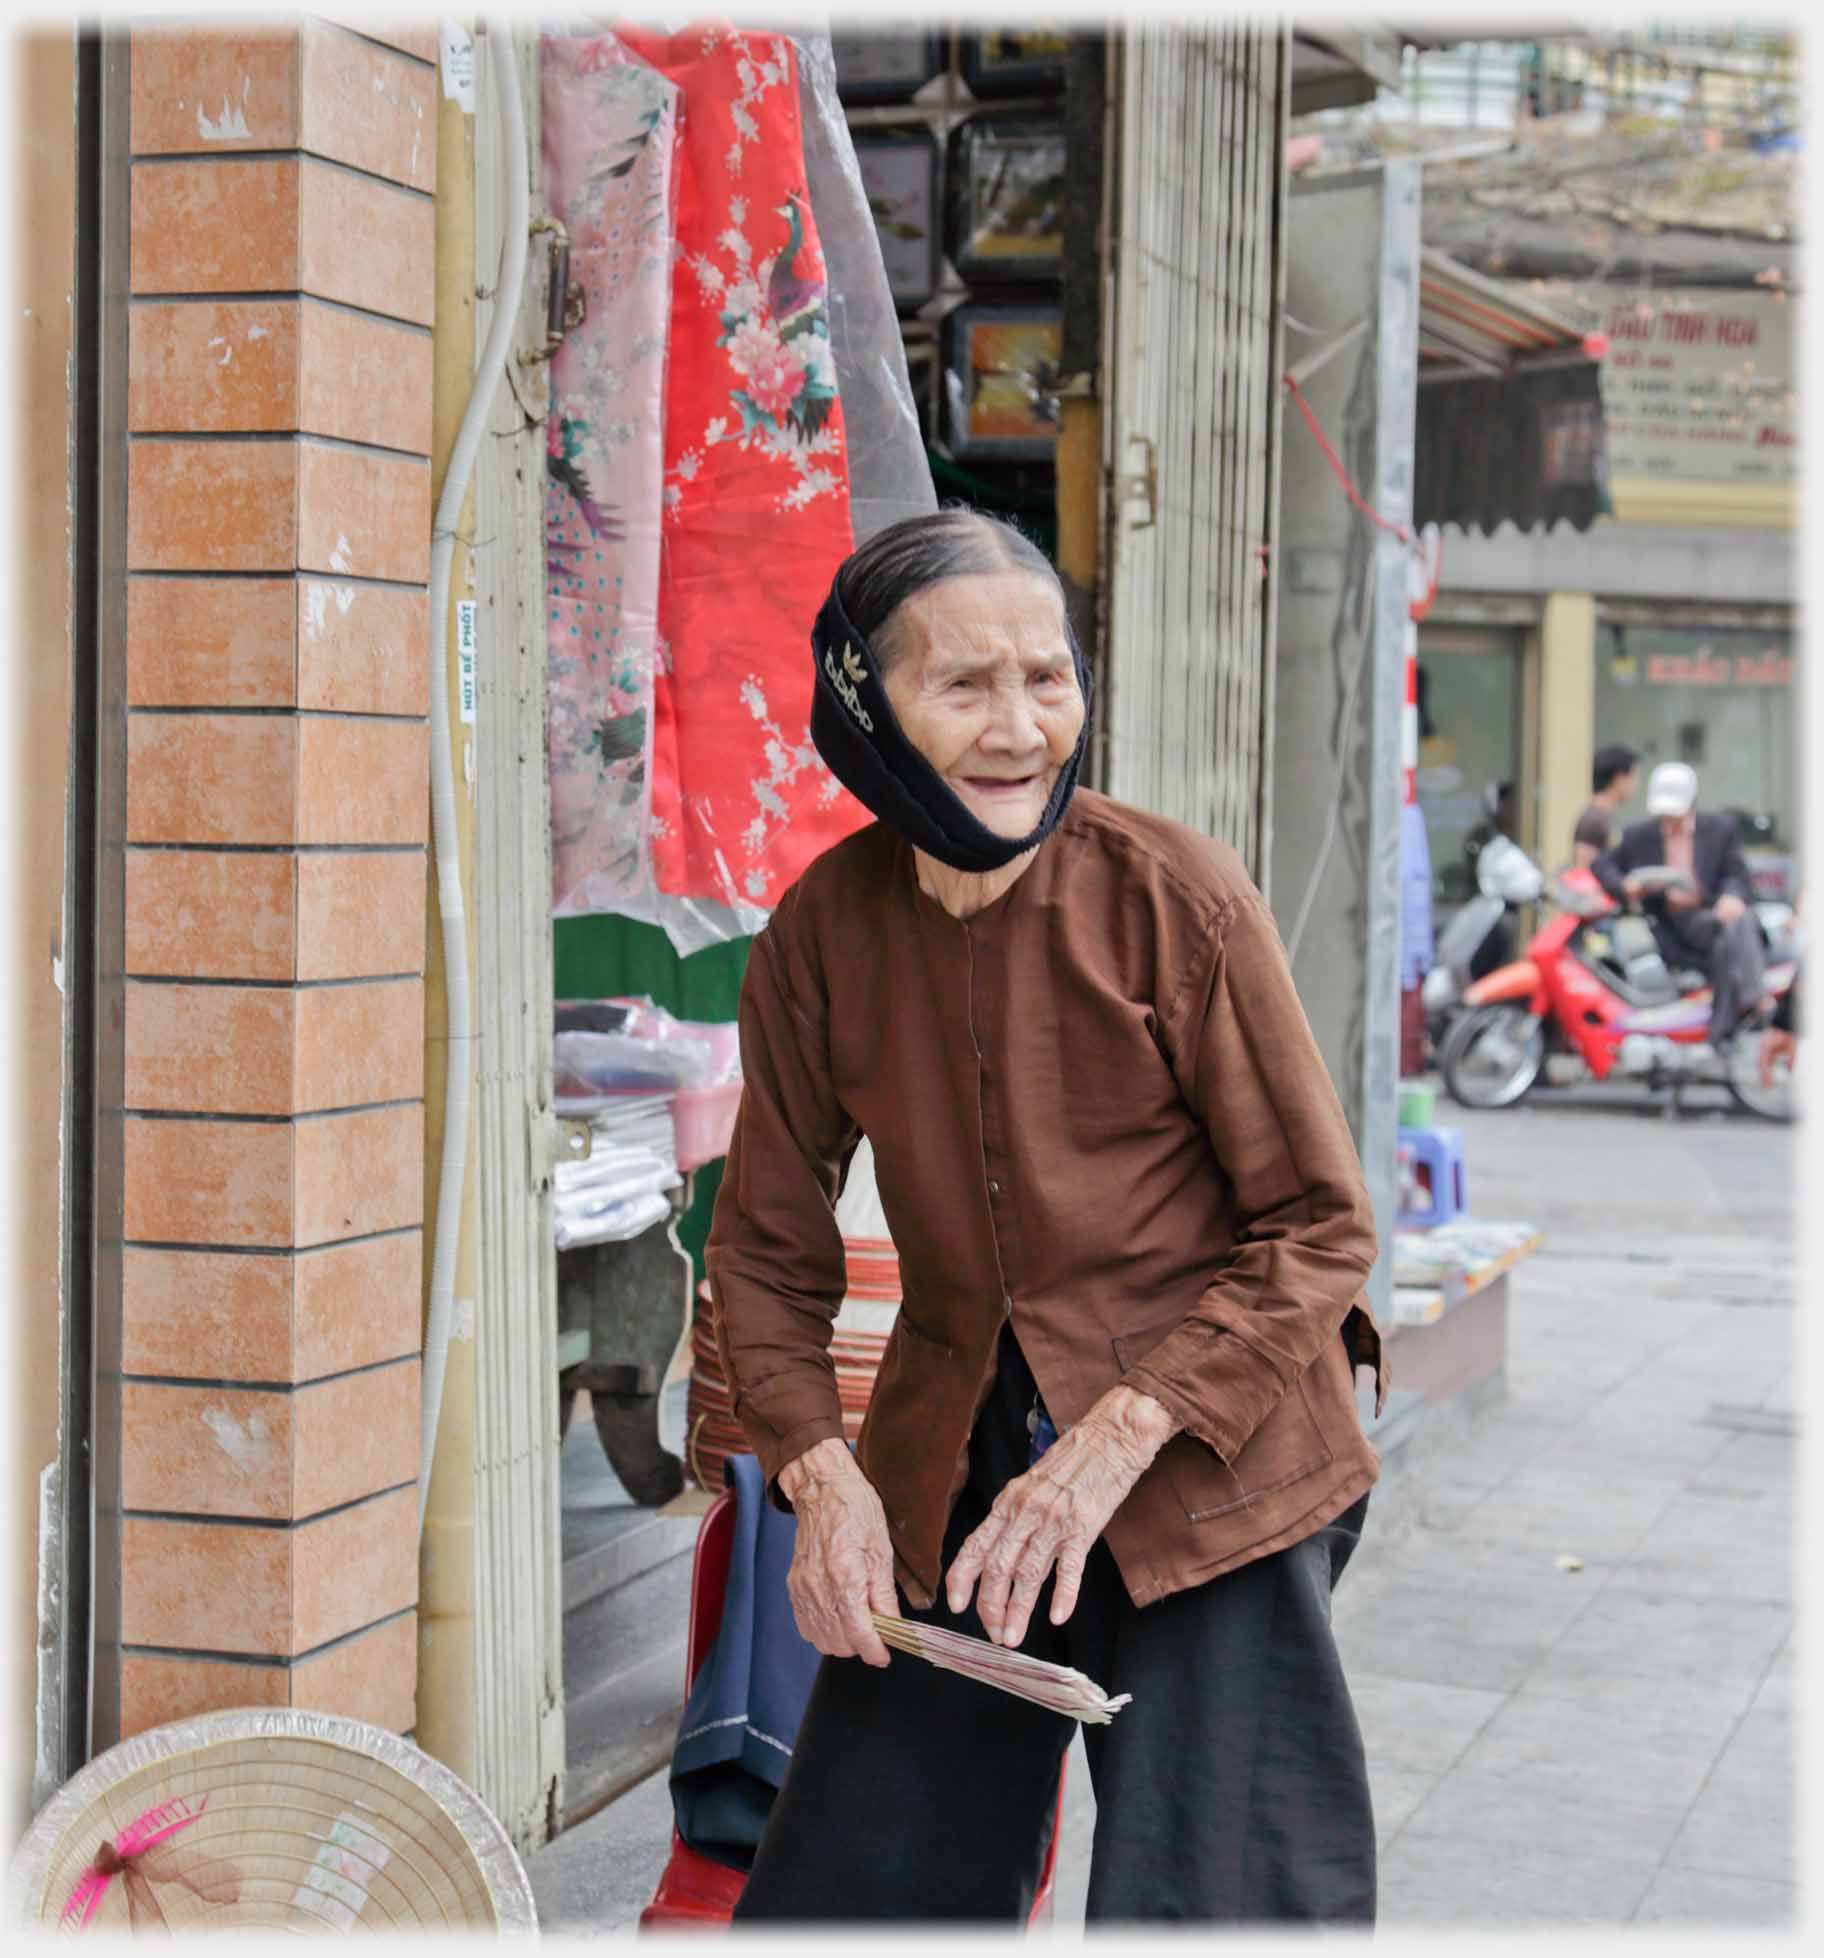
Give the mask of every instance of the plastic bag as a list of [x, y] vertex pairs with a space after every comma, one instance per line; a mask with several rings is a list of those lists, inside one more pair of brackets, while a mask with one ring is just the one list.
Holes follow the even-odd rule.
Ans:
[[598, 1011], [591, 1026], [575, 1024], [581, 1016], [568, 1002], [554, 1040], [554, 1093], [561, 1109], [564, 1102], [620, 1094], [678, 1091], [738, 1084], [741, 1078], [737, 1028], [734, 1022], [683, 1022], [644, 997], [591, 1003]]
[[[682, 1187], [670, 1095], [626, 1093], [592, 1100], [590, 1156], [582, 1160], [560, 1162], [553, 1171], [553, 1230], [557, 1249], [629, 1240], [671, 1213], [671, 1192]], [[558, 1038], [613, 1040], [621, 1036], [583, 1034]]]

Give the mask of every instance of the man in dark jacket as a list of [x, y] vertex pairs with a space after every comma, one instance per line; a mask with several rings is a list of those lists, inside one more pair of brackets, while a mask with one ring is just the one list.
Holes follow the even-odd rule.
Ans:
[[[1710, 1040], [1719, 1051], [1725, 1048], [1739, 1023], [1762, 1006], [1764, 991], [1764, 944], [1758, 920], [1751, 909], [1752, 885], [1732, 815], [1697, 810], [1697, 776], [1687, 764], [1672, 762], [1655, 768], [1646, 793], [1650, 820], [1627, 827], [1619, 843], [1594, 860], [1591, 872], [1617, 902], [1639, 896], [1668, 967], [1694, 966], [1709, 973], [1713, 995]], [[1691, 881], [1690, 888], [1642, 894], [1639, 872], [1662, 867], [1684, 871]]]

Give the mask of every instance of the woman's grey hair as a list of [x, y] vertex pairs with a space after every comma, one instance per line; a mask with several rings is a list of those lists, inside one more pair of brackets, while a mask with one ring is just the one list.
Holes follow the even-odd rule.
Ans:
[[1014, 525], [961, 505], [900, 521], [876, 534], [847, 558], [838, 575], [837, 588], [843, 611], [868, 641], [883, 676], [902, 651], [885, 628], [901, 604], [934, 585], [952, 577], [1019, 571], [1041, 577], [1064, 597], [1056, 571], [1040, 549]]

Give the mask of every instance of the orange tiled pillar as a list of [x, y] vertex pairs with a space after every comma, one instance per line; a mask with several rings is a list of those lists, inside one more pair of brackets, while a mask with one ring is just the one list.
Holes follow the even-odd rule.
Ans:
[[132, 33], [125, 1161], [122, 1430], [121, 1734], [198, 1712], [247, 1704], [306, 1705], [405, 1730], [414, 1724], [423, 1160], [422, 1082], [428, 755], [427, 669], [436, 96], [436, 33], [305, 21], [145, 27]]

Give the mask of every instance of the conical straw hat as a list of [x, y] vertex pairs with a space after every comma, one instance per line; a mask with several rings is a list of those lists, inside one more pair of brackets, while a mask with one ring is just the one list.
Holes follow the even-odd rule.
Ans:
[[[6, 1895], [11, 1922], [28, 1928], [199, 1931], [263, 1928], [307, 1933], [447, 1927], [498, 1933], [536, 1933], [535, 1907], [525, 1869], [500, 1823], [459, 1777], [392, 1732], [336, 1716], [295, 1710], [260, 1709], [217, 1713], [166, 1726], [126, 1741], [83, 1769], [47, 1804], [13, 1858]], [[104, 1869], [124, 1856], [125, 1870], [109, 1876]]]

